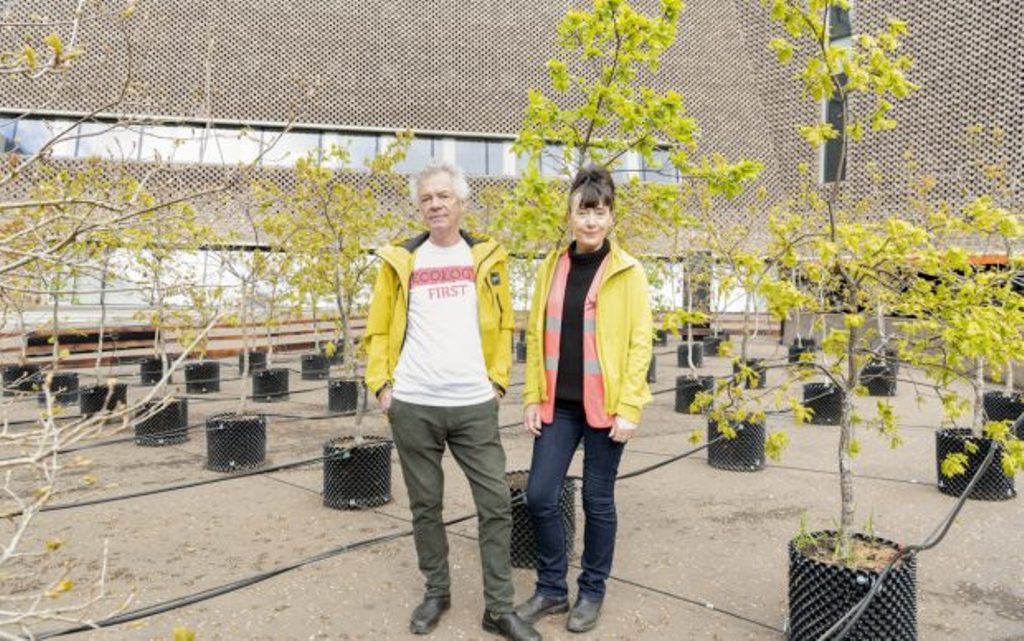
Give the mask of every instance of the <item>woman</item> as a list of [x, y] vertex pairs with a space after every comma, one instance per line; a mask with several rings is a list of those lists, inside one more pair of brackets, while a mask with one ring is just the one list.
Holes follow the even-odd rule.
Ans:
[[642, 408], [651, 398], [645, 379], [652, 353], [652, 325], [646, 275], [640, 263], [607, 238], [614, 224], [615, 185], [608, 170], [591, 166], [579, 171], [570, 188], [568, 225], [574, 240], [569, 246], [548, 256], [538, 271], [527, 332], [528, 355], [524, 399], [524, 428], [535, 436], [527, 499], [536, 542], [537, 578], [535, 594], [516, 609], [520, 616], [531, 623], [546, 615], [564, 613], [570, 609], [566, 579], [568, 561], [559, 506], [560, 491], [575, 450], [582, 439], [584, 449], [583, 502], [585, 516], [584, 543], [578, 597], [567, 620], [568, 631], [587, 632], [597, 624], [612, 563], [617, 525], [614, 497], [615, 480], [624, 445], [635, 431]]

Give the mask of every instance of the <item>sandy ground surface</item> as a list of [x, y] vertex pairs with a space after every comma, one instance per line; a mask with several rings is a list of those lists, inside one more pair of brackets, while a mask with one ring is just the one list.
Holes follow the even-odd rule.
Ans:
[[[782, 460], [755, 474], [711, 469], [703, 452], [617, 485], [620, 536], [600, 627], [587, 636], [567, 633], [564, 615], [537, 624], [545, 639], [781, 639], [787, 613], [787, 541], [797, 533], [803, 512], [812, 529], [830, 528], [839, 511], [835, 456], [837, 427], [794, 426], [785, 415], [770, 417], [769, 429], [789, 431], [791, 443]], [[371, 511], [337, 511], [321, 506], [322, 471], [318, 465], [38, 516], [25, 549], [39, 549], [45, 539], [60, 538], [65, 547], [35, 563], [39, 572], [55, 572], [66, 564], [79, 588], [57, 598], [73, 600], [98, 573], [104, 545], [108, 547], [106, 595], [88, 611], [100, 618], [130, 599], [129, 610], [218, 586], [350, 543], [410, 529], [408, 505], [397, 457], [393, 455], [393, 502]], [[404, 537], [304, 566], [255, 585], [187, 607], [107, 629], [73, 635], [78, 639], [170, 639], [174, 626], [193, 628], [200, 640], [410, 639], [407, 616], [423, 594], [411, 538]], [[1004, 502], [970, 501], [941, 546], [918, 559], [920, 639], [1024, 640], [1024, 511], [1020, 498]], [[867, 432], [857, 462], [858, 521], [872, 523], [876, 534], [904, 543], [923, 541], [954, 503], [935, 488], [934, 432], [941, 412], [934, 396], [917, 403], [909, 385], [902, 383], [898, 404], [905, 445], [897, 449]], [[204, 470], [206, 440], [199, 429], [186, 444], [147, 449], [125, 442], [68, 456], [78, 464], [65, 472], [56, 502], [75, 501], [225, 475]], [[483, 606], [475, 520], [450, 527], [453, 604], [432, 639], [491, 639], [478, 625]], [[675, 414], [672, 393], [657, 394], [622, 461], [622, 473], [645, 467], [692, 448], [687, 439], [692, 430], [704, 431], [704, 417]], [[355, 432], [352, 417], [308, 420], [269, 417], [268, 464], [278, 464], [319, 456], [326, 439]], [[251, 406], [261, 412], [312, 417], [326, 414], [326, 382], [304, 381], [293, 371], [289, 401]], [[473, 512], [467, 483], [452, 459], [446, 455], [446, 517], [455, 518]], [[510, 470], [529, 468], [532, 439], [515, 426], [502, 432]], [[221, 395], [190, 400], [191, 421], [232, 408], [233, 380]], [[657, 391], [673, 387], [676, 374], [674, 341], [659, 352]], [[502, 405], [501, 423], [515, 423], [521, 415], [517, 386]], [[532, 593], [533, 571], [514, 570], [518, 600]], [[582, 508], [577, 504], [578, 528], [570, 584], [573, 588], [582, 541]], [[388, 435], [386, 421], [372, 414], [363, 426], [366, 434]], [[783, 349], [766, 341], [754, 344], [753, 355], [783, 357]], [[724, 358], [708, 358], [702, 371], [722, 375], [731, 368]], [[21, 584], [4, 581], [0, 593], [16, 593]], [[869, 416], [876, 399], [857, 399]], [[138, 382], [133, 368], [121, 367], [127, 381]], [[238, 376], [233, 364], [224, 364], [223, 377]], [[32, 403], [23, 403], [13, 417], [32, 411]], [[148, 390], [132, 384], [130, 399]], [[513, 381], [522, 381], [522, 365], [515, 366]], [[580, 455], [571, 472], [580, 473]], [[297, 356], [287, 362], [297, 370]]]

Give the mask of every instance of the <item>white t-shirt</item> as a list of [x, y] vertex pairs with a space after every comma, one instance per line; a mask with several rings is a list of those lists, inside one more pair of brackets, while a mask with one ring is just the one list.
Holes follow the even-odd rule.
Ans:
[[414, 253], [414, 267], [409, 283], [410, 293], [406, 336], [395, 372], [393, 396], [401, 401], [422, 405], [452, 407], [482, 403], [494, 397], [495, 393], [487, 375], [480, 336], [475, 271], [469, 246], [461, 237], [458, 243], [450, 247], [440, 247], [427, 240]]

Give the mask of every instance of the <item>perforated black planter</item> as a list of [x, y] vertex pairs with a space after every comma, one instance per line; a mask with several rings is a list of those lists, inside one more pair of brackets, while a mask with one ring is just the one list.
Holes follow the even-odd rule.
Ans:
[[667, 346], [667, 338], [668, 340], [667, 332], [663, 329], [655, 329], [654, 334], [652, 341], [653, 346], [662, 347]]
[[80, 388], [79, 393], [79, 401], [80, 413], [84, 416], [90, 416], [105, 411], [114, 411], [120, 405], [127, 405], [127, 383], [115, 383], [111, 389], [106, 385], [97, 385]]
[[845, 394], [841, 388], [826, 382], [808, 383], [803, 386], [803, 404], [814, 412], [809, 422], [818, 425], [838, 425], [841, 421]]
[[[536, 567], [536, 551], [532, 525], [526, 501], [526, 492], [529, 474], [528, 470], [508, 472], [505, 477], [510, 489], [512, 507], [511, 564], [515, 568], [532, 569]], [[561, 515], [567, 557], [571, 559], [576, 530], [575, 507], [576, 486], [574, 480], [566, 478], [563, 482], [559, 499], [559, 508]]]
[[135, 443], [140, 446], [157, 447], [181, 443], [188, 440], [187, 413], [187, 399], [171, 399], [168, 404], [154, 411], [152, 410], [162, 404], [158, 402], [148, 402], [143, 404], [137, 412], [137, 416], [145, 417], [135, 423]]
[[869, 396], [884, 397], [891, 397], [897, 395], [897, 381], [895, 371], [888, 365], [874, 363], [870, 363], [863, 368], [861, 373], [860, 382], [865, 386], [868, 391]]
[[206, 418], [207, 469], [224, 472], [257, 467], [264, 463], [266, 452], [266, 417], [262, 415], [239, 416], [234, 414], [220, 414]]
[[720, 346], [724, 339], [722, 336], [705, 336], [702, 340], [703, 351], [706, 355], [713, 356], [719, 355]]
[[[767, 369], [764, 364], [764, 360], [759, 358], [746, 359], [746, 365], [755, 372], [756, 376], [753, 380], [745, 378], [743, 382], [744, 386], [749, 389], [757, 389], [764, 388], [767, 383]], [[733, 373], [737, 375], [740, 371], [739, 360], [733, 363]]]
[[353, 437], [344, 437], [331, 440], [324, 444], [323, 483], [323, 504], [327, 507], [338, 509], [365, 509], [383, 505], [391, 501], [391, 451], [394, 443], [389, 439], [369, 436], [359, 442]]
[[816, 339], [812, 338], [803, 338], [797, 339], [795, 337], [791, 345], [795, 347], [804, 348], [810, 348], [811, 351], [815, 351], [817, 347]]
[[801, 362], [801, 354], [813, 354], [816, 348], [812, 345], [797, 346], [799, 345], [790, 345], [788, 348], [788, 363], [792, 364]]
[[330, 361], [324, 354], [304, 354], [301, 358], [301, 380], [324, 380], [329, 377], [330, 369]]
[[197, 393], [220, 392], [220, 364], [215, 361], [204, 361], [200, 362], [186, 363], [185, 368], [186, 391], [189, 393]]
[[[267, 356], [266, 352], [260, 351], [250, 351], [248, 354], [248, 372], [251, 373], [265, 369], [267, 365]], [[240, 372], [244, 369], [244, 364], [245, 353], [241, 351], [238, 355], [238, 368]]]
[[[963, 428], [939, 430], [936, 434], [936, 455], [938, 487], [939, 491], [945, 494], [958, 497], [963, 494], [991, 447], [995, 446], [997, 450], [991, 463], [986, 469], [968, 498], [977, 500], [996, 501], [1012, 499], [1016, 496], [1014, 477], [1005, 475], [1002, 470], [1001, 461], [1003, 450], [1002, 446], [988, 438], [973, 436], [971, 430]], [[964, 453], [967, 457], [966, 473], [948, 478], [942, 474], [941, 465], [950, 453]], [[978, 447], [974, 453], [969, 452], [965, 446], [968, 441]]]
[[334, 379], [329, 382], [328, 389], [328, 406], [330, 412], [345, 415], [351, 415], [355, 414], [358, 408], [358, 404], [359, 390], [361, 386], [361, 381], [354, 379]]
[[163, 359], [160, 357], [149, 357], [142, 359], [139, 363], [140, 383], [147, 386], [157, 384], [163, 377], [164, 372], [163, 367]]
[[698, 368], [702, 367], [704, 351], [703, 344], [699, 343], [695, 343], [683, 342], [677, 348], [677, 366], [680, 368], [687, 368], [691, 365], [689, 357], [692, 355], [693, 367]]
[[36, 364], [13, 364], [2, 367], [3, 396], [12, 396], [19, 392], [33, 392], [38, 382], [35, 376], [40, 371], [40, 366]]
[[1024, 413], [1024, 397], [1018, 393], [1014, 393], [1008, 394], [1004, 391], [992, 391], [984, 393], [983, 404], [985, 414], [990, 421], [1002, 421], [1004, 420], [1015, 421]]
[[257, 371], [252, 373], [253, 400], [263, 402], [274, 402], [289, 399], [289, 370], [285, 368], [270, 368]]
[[[79, 374], [74, 372], [54, 372], [50, 378], [49, 388], [56, 404], [65, 406], [77, 404], [79, 400]], [[37, 394], [37, 401], [39, 405], [45, 405], [46, 399], [47, 373], [40, 372], [35, 375], [38, 381], [36, 384], [41, 391]]]
[[707, 449], [709, 465], [718, 469], [742, 472], [753, 472], [763, 469], [765, 462], [765, 427], [763, 423], [746, 421], [735, 425], [736, 437], [732, 439], [722, 438], [714, 441], [720, 434], [716, 421], [709, 418], [707, 432], [709, 445]]
[[[816, 560], [804, 554], [791, 540], [788, 545], [789, 555], [789, 641], [816, 641], [863, 598], [877, 579], [878, 572], [870, 570], [856, 570]], [[905, 557], [889, 574], [882, 588], [845, 638], [850, 641], [917, 641], [917, 612], [916, 557]], [[898, 548], [897, 544], [884, 539], [875, 539], [856, 534], [854, 538], [864, 541], [869, 540], [895, 552]], [[834, 539], [835, 532], [824, 531], [811, 534], [821, 540]]]
[[649, 384], [653, 384], [657, 382], [657, 365], [656, 356], [652, 355], [646, 377], [646, 382]]
[[674, 412], [687, 414], [694, 413], [690, 408], [696, 398], [697, 394], [701, 392], [714, 392], [715, 380], [713, 376], [704, 376], [696, 377], [689, 375], [685, 375], [676, 377], [675, 400]]
[[525, 341], [520, 341], [515, 344], [515, 348], [516, 360], [517, 363], [525, 363], [527, 359], [527, 346]]

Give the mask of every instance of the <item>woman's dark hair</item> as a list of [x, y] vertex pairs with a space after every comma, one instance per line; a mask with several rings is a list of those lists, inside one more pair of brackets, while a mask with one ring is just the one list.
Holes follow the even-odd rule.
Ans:
[[584, 209], [605, 206], [613, 210], [615, 197], [615, 184], [609, 171], [603, 167], [588, 165], [580, 170], [574, 178], [569, 194], [570, 204], [578, 193], [580, 197], [579, 207]]

